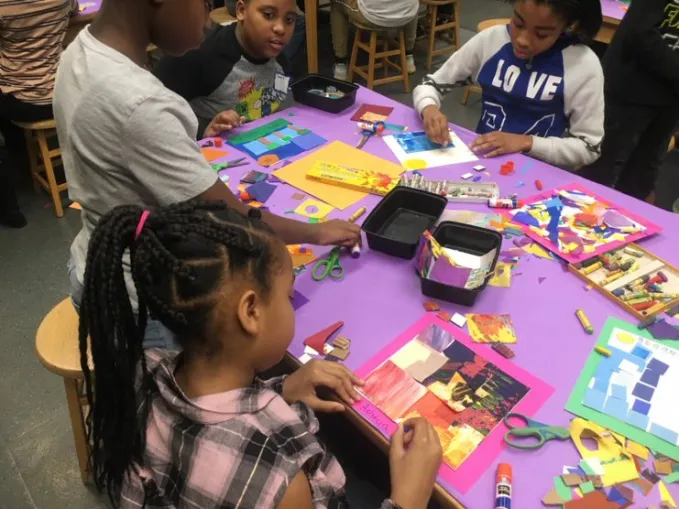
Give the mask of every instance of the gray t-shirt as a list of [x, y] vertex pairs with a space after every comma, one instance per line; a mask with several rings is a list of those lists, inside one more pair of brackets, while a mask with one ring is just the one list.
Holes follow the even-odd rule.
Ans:
[[368, 21], [379, 26], [391, 28], [403, 26], [417, 16], [419, 7], [419, 0], [358, 0], [357, 4], [360, 12]]
[[[178, 95], [166, 89], [157, 78], [122, 54], [100, 42], [85, 28], [63, 53], [57, 74], [53, 108], [69, 190], [69, 197], [82, 205], [82, 227], [71, 247], [71, 255], [74, 260], [79, 281], [83, 281], [90, 235], [101, 216], [117, 206], [133, 204], [150, 209], [191, 199], [203, 193], [217, 181], [216, 175], [204, 158], [196, 142], [197, 120], [188, 103]], [[132, 302], [137, 300], [126, 263], [126, 277]]]

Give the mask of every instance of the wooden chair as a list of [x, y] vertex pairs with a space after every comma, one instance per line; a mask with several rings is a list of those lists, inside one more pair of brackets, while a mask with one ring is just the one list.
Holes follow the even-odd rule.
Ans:
[[87, 414], [87, 402], [84, 392], [84, 376], [81, 369], [78, 333], [79, 317], [69, 297], [55, 306], [45, 317], [38, 328], [36, 336], [36, 355], [45, 368], [63, 378], [69, 412], [81, 477], [84, 483], [88, 483], [91, 479], [90, 449], [86, 431], [85, 419]]
[[[390, 49], [391, 42], [386, 32], [391, 29], [368, 27], [352, 21], [355, 27], [355, 34], [349, 68], [349, 81], [353, 81], [354, 72], [367, 81], [367, 87], [373, 91], [374, 86], [396, 82], [403, 81], [406, 94], [410, 91], [410, 87], [406, 61], [405, 37], [403, 27], [394, 29], [398, 34], [398, 40], [395, 44], [396, 49]], [[368, 53], [368, 65], [362, 66], [357, 65], [359, 48]], [[376, 79], [375, 75], [375, 69], [383, 69], [384, 77]], [[389, 67], [394, 68], [398, 73], [393, 76], [389, 76]], [[369, 33], [369, 42], [363, 42], [363, 33]], [[392, 61], [389, 57], [400, 57], [400, 65]], [[378, 46], [382, 46], [383, 50], [378, 52]]]
[[68, 188], [68, 184], [65, 182], [58, 184], [54, 173], [54, 167], [61, 165], [61, 150], [58, 146], [53, 149], [49, 148], [48, 140], [56, 137], [56, 129], [54, 120], [36, 122], [13, 122], [24, 130], [32, 178], [36, 192], [43, 188], [52, 196], [56, 217], [63, 217], [64, 213], [60, 193]]
[[230, 15], [226, 7], [220, 7], [215, 9], [210, 12], [210, 20], [215, 24], [220, 24], [235, 20], [237, 19]]
[[[500, 18], [498, 19], [491, 19], [480, 22], [477, 26], [477, 32], [480, 32], [488, 28], [499, 25], [507, 25], [512, 20], [505, 18]], [[481, 94], [482, 90], [477, 84], [467, 86], [461, 103], [466, 106], [470, 93], [473, 92]]]
[[[420, 3], [427, 6], [428, 30], [428, 37], [426, 69], [431, 72], [433, 58], [438, 55], [453, 52], [460, 46], [459, 31], [459, 4], [458, 0], [420, 0]], [[452, 20], [438, 25], [439, 8], [444, 6], [452, 6], [453, 10]], [[436, 50], [435, 45], [437, 38], [446, 41], [447, 45]]]

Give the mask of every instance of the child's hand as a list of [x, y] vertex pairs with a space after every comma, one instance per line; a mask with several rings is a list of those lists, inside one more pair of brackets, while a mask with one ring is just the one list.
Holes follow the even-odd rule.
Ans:
[[316, 388], [322, 386], [332, 389], [348, 405], [352, 405], [361, 398], [354, 388], [355, 385], [361, 385], [365, 383], [357, 377], [347, 368], [343, 365], [335, 362], [320, 360], [312, 360], [284, 379], [283, 387], [283, 397], [289, 405], [300, 400], [316, 411], [327, 412], [339, 412], [344, 411], [344, 407], [341, 403], [321, 400], [317, 395]]
[[426, 508], [432, 493], [437, 474], [442, 460], [442, 449], [439, 437], [433, 427], [424, 418], [414, 418], [400, 424], [392, 436], [389, 454], [391, 485], [391, 500], [396, 504], [404, 508]]
[[428, 137], [432, 142], [437, 143], [443, 146], [447, 146], [450, 142], [449, 127], [447, 117], [435, 105], [431, 105], [424, 108], [423, 113], [423, 119], [425, 131]]
[[204, 133], [204, 137], [214, 137], [225, 131], [228, 131], [236, 127], [239, 127], [245, 121], [245, 117], [243, 117], [233, 110], [228, 110], [220, 113], [215, 116], [206, 129]]
[[471, 150], [477, 154], [481, 154], [485, 157], [489, 158], [507, 154], [530, 151], [532, 147], [532, 136], [500, 132], [492, 132], [480, 136], [475, 139], [470, 146]]
[[313, 243], [317, 245], [334, 245], [347, 247], [351, 247], [360, 241], [360, 228], [358, 225], [341, 220], [331, 220], [319, 224], [315, 235]]

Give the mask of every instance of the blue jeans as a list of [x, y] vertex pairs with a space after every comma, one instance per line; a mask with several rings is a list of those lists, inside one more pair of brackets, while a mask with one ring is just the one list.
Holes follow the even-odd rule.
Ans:
[[[181, 347], [177, 341], [175, 335], [158, 320], [148, 319], [143, 344], [143, 349], [152, 348], [163, 348], [167, 349], [180, 350]], [[76, 311], [79, 312], [84, 287], [82, 283], [78, 280], [74, 260], [68, 259], [67, 267], [71, 288], [71, 298]]]

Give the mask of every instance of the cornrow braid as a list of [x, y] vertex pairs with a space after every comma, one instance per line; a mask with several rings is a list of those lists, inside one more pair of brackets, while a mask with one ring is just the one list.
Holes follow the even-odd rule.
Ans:
[[[184, 346], [186, 341], [209, 341], [207, 328], [224, 279], [228, 275], [241, 274], [255, 285], [266, 299], [271, 289], [271, 272], [276, 263], [272, 231], [256, 217], [246, 217], [219, 203], [194, 200], [151, 211], [137, 240], [134, 236], [144, 210], [136, 206], [119, 206], [101, 218], [90, 239], [80, 314], [79, 341], [81, 360], [90, 411], [88, 415], [88, 434], [92, 449], [93, 480], [100, 491], [106, 490], [111, 500], [115, 500], [126, 474], [135, 463], [141, 464], [145, 443], [145, 432], [151, 386], [142, 347], [149, 312], [175, 334]], [[138, 303], [138, 311], [132, 306], [125, 275], [125, 265], [130, 266]], [[88, 346], [96, 375], [91, 372], [88, 362]]]

